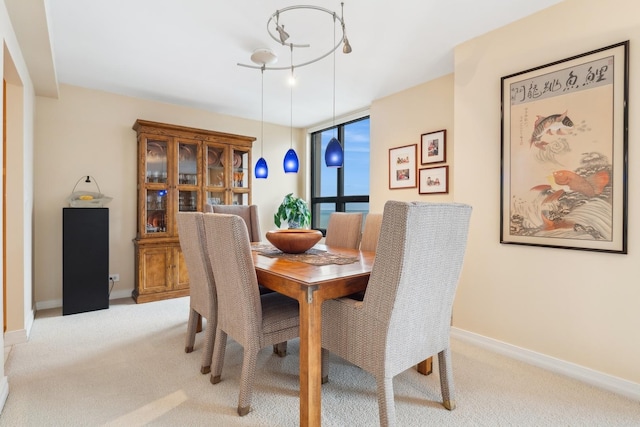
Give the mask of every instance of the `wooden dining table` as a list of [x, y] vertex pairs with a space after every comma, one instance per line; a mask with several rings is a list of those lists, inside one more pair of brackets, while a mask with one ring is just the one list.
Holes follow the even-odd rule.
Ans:
[[[257, 250], [252, 251], [258, 281], [262, 286], [295, 299], [299, 302], [300, 322], [300, 426], [321, 426], [321, 381], [322, 303], [327, 300], [346, 296], [366, 289], [376, 253], [351, 249], [315, 245], [314, 249], [339, 256], [356, 258], [354, 262], [336, 264], [316, 265], [285, 257], [265, 256]], [[431, 358], [418, 365], [418, 370], [425, 375], [431, 372]]]

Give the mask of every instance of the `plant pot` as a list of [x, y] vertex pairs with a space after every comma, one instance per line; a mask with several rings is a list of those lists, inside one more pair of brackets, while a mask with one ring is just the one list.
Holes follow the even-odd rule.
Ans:
[[300, 229], [283, 229], [279, 230], [267, 231], [266, 236], [267, 240], [277, 248], [285, 253], [303, 253], [315, 245], [322, 237], [322, 233], [318, 230]]

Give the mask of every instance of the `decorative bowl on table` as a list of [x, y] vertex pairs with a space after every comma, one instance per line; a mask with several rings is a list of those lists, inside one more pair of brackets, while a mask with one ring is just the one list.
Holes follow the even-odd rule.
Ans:
[[266, 236], [267, 240], [274, 246], [285, 253], [290, 253], [294, 254], [299, 253], [303, 253], [315, 245], [322, 237], [322, 233], [318, 230], [302, 229], [282, 229], [276, 230], [267, 231]]

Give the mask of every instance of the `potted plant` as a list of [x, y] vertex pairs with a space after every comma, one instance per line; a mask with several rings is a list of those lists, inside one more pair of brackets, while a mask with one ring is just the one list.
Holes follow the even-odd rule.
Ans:
[[280, 227], [282, 222], [287, 222], [290, 229], [301, 228], [306, 228], [310, 226], [311, 220], [311, 213], [306, 202], [303, 199], [293, 196], [293, 193], [289, 193], [284, 198], [277, 211], [274, 215], [274, 222], [277, 227]]

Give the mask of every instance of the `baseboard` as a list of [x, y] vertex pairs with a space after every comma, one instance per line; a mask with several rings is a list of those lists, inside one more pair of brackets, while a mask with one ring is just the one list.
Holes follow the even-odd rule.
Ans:
[[[57, 299], [55, 300], [42, 301], [36, 303], [36, 310], [41, 310], [62, 307], [62, 299]], [[132, 293], [133, 289], [127, 290], [119, 290], [111, 293], [109, 297], [110, 302], [112, 300], [127, 298], [130, 298]]]
[[11, 331], [5, 332], [4, 337], [4, 346], [7, 347], [17, 344], [26, 343], [28, 340], [28, 334], [26, 329], [20, 329], [22, 330]]
[[50, 300], [46, 301], [36, 302], [36, 311], [54, 308], [62, 307], [62, 299], [58, 299], [54, 300]]
[[640, 400], [640, 384], [607, 374], [569, 362], [490, 338], [457, 328], [451, 327], [451, 337], [477, 346], [542, 368], [624, 396], [636, 400]]
[[35, 310], [32, 309], [28, 314], [30, 315], [26, 320], [26, 324], [24, 329], [17, 330], [13, 331], [9, 331], [4, 333], [4, 347], [9, 347], [15, 344], [27, 343], [34, 321], [35, 315]]
[[8, 397], [9, 391], [8, 377], [7, 376], [3, 376], [0, 380], [0, 412], [2, 412], [2, 408], [3, 410], [5, 404]]

